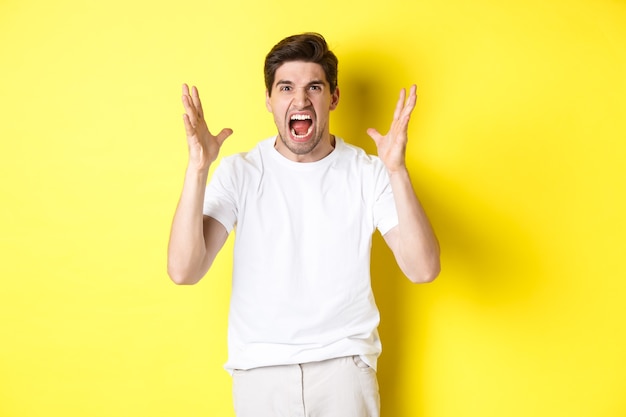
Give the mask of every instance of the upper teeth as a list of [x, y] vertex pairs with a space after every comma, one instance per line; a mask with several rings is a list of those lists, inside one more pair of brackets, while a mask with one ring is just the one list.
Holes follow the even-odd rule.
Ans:
[[291, 120], [309, 120], [311, 119], [310, 115], [300, 114], [295, 114], [291, 116]]

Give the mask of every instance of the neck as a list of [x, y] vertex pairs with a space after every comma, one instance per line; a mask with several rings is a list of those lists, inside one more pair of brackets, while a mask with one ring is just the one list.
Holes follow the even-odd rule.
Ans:
[[275, 142], [274, 147], [279, 153], [291, 161], [303, 163], [314, 162], [321, 160], [330, 154], [334, 150], [336, 143], [335, 136], [329, 134], [327, 138], [322, 140], [311, 150], [307, 152], [298, 153], [290, 149], [283, 141], [279, 134]]

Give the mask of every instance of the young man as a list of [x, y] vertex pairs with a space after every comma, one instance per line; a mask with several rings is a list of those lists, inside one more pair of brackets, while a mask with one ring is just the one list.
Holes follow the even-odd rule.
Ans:
[[293, 416], [352, 417], [378, 416], [380, 407], [375, 369], [381, 346], [377, 331], [379, 319], [370, 284], [370, 254], [372, 234], [379, 229], [405, 275], [415, 283], [432, 281], [439, 273], [439, 245], [427, 218], [413, 190], [405, 162], [408, 122], [416, 101], [415, 86], [401, 91], [389, 132], [384, 135], [372, 128], [367, 131], [377, 145], [378, 157], [372, 156], [329, 133], [329, 115], [338, 106], [337, 60], [320, 34], [308, 33], [285, 38], [270, 51], [265, 60], [266, 106], [273, 116], [279, 134], [262, 141], [249, 152], [224, 158], [206, 187], [209, 168], [225, 139], [233, 133], [228, 128], [213, 136], [206, 124], [197, 88], [183, 87], [184, 122], [189, 150], [189, 160], [180, 201], [173, 220], [168, 253], [168, 273], [176, 284], [193, 284], [203, 278], [232, 230], [236, 230], [231, 303], [229, 317], [229, 355], [225, 368], [233, 374], [233, 395], [237, 417]]

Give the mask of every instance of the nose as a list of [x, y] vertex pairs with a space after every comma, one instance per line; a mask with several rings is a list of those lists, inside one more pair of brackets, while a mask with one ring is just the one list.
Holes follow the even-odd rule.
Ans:
[[310, 102], [309, 101], [308, 90], [305, 86], [300, 88], [296, 88], [294, 94], [294, 101], [293, 99], [294, 105], [298, 108], [303, 108], [307, 106]]

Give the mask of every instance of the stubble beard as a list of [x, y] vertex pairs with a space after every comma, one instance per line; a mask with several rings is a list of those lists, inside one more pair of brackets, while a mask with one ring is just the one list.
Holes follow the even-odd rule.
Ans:
[[309, 141], [302, 143], [296, 143], [285, 140], [280, 132], [278, 132], [278, 136], [283, 144], [289, 151], [295, 155], [305, 155], [311, 153], [315, 149], [322, 139], [322, 135], [316, 133]]
[[279, 130], [278, 135], [281, 141], [289, 151], [296, 155], [305, 155], [311, 153], [318, 145], [322, 139], [322, 135], [320, 132], [324, 130], [319, 130], [315, 129], [313, 136], [309, 141], [302, 143], [295, 143], [285, 139]]

